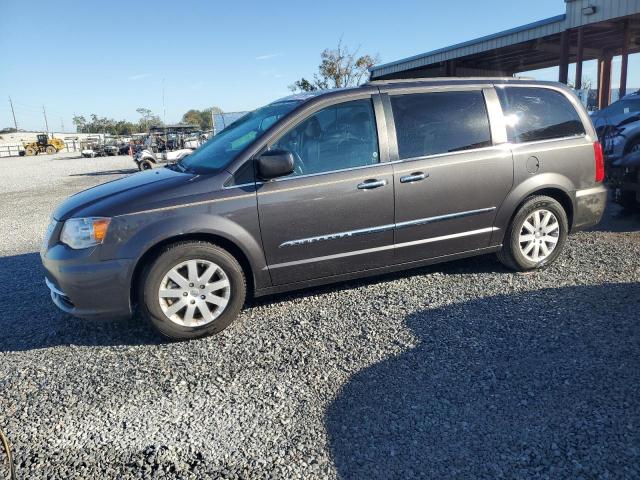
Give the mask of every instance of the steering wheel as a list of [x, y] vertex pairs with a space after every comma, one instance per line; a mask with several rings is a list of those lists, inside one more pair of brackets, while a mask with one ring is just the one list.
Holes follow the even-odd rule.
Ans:
[[336, 147], [338, 150], [344, 147], [345, 144], [354, 144], [358, 146], [366, 146], [367, 142], [361, 138], [355, 136], [349, 133], [347, 138], [345, 138], [341, 139], [337, 142]]

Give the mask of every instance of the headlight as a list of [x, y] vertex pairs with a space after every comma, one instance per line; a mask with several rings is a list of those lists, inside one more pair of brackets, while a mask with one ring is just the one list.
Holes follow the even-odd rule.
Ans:
[[60, 240], [63, 243], [74, 249], [82, 249], [97, 245], [102, 243], [106, 235], [111, 219], [103, 217], [90, 217], [88, 218], [74, 218], [66, 220], [61, 233]]

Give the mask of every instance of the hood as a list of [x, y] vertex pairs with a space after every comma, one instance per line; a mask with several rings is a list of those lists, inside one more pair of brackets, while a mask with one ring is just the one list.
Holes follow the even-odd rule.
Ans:
[[191, 181], [195, 175], [190, 173], [181, 173], [168, 168], [159, 168], [133, 174], [127, 177], [102, 184], [83, 191], [71, 196], [56, 208], [52, 216], [57, 220], [62, 221], [74, 216], [110, 216], [122, 214], [127, 210], [134, 210], [136, 202], [147, 201], [167, 190], [172, 190]]
[[606, 109], [594, 113], [591, 117], [593, 122], [596, 127], [609, 126], [615, 126], [627, 120], [628, 118], [637, 116], [638, 112], [620, 113], [615, 115], [611, 115]]

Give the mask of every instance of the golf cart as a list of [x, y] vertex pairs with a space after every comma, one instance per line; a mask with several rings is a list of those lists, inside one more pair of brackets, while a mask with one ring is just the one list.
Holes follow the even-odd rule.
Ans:
[[87, 137], [87, 139], [80, 142], [81, 155], [86, 158], [92, 158], [106, 156], [107, 154], [104, 149], [104, 145], [100, 137]]
[[134, 160], [139, 170], [147, 170], [162, 164], [175, 163], [188, 155], [194, 150], [199, 147], [202, 142], [200, 136], [199, 127], [192, 125], [185, 125], [180, 124], [161, 127], [152, 127], [141, 148], [137, 150], [134, 156]]

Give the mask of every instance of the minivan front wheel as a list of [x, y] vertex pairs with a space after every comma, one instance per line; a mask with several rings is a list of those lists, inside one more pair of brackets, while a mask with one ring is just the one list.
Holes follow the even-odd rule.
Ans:
[[218, 246], [205, 242], [183, 242], [167, 246], [144, 271], [139, 285], [141, 314], [157, 329], [164, 335], [174, 339], [191, 339], [218, 333], [229, 325], [238, 315], [244, 303], [246, 292], [246, 282], [242, 268], [231, 254]]
[[524, 271], [543, 268], [555, 261], [562, 251], [568, 232], [568, 222], [565, 210], [557, 200], [546, 196], [532, 196], [525, 201], [519, 209], [508, 228], [504, 238], [502, 250], [498, 253], [498, 257], [503, 264], [509, 268], [519, 271]]

